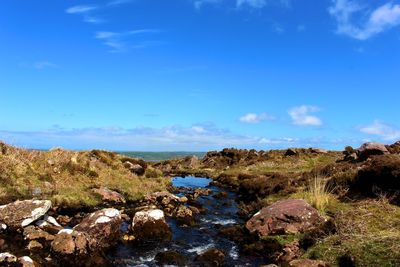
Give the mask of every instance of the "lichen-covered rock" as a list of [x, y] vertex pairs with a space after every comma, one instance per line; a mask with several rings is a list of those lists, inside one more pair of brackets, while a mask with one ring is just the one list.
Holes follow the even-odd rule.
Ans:
[[50, 200], [25, 200], [23, 201], [17, 201], [6, 205], [0, 206], [0, 222], [6, 225], [13, 230], [20, 229], [27, 226], [41, 217], [49, 210], [52, 204]]
[[82, 220], [79, 224], [74, 227], [74, 230], [80, 232], [84, 233], [88, 238], [88, 242], [90, 250], [97, 250], [109, 247], [114, 242], [118, 240], [120, 236], [120, 226], [122, 221], [121, 214], [117, 209], [111, 208], [106, 209], [100, 210], [90, 214]]
[[146, 241], [169, 240], [172, 238], [172, 234], [170, 228], [166, 222], [163, 211], [158, 209], [151, 209], [153, 210], [142, 211], [136, 212], [133, 219], [132, 224], [132, 228], [133, 234], [138, 241]]
[[371, 156], [374, 155], [379, 155], [390, 154], [390, 153], [384, 144], [379, 143], [375, 142], [367, 142], [369, 143], [364, 143], [358, 150], [357, 148], [357, 153], [359, 160], [363, 161], [367, 159]]
[[61, 231], [60, 233], [55, 236], [55, 238], [51, 244], [51, 247], [54, 252], [61, 255], [70, 255], [75, 253], [75, 240], [76, 236], [73, 235], [73, 232]]
[[106, 187], [102, 187], [98, 188], [92, 189], [93, 192], [101, 197], [103, 201], [106, 201], [118, 203], [124, 203], [126, 202], [124, 197], [119, 193], [115, 191], [111, 190]]
[[139, 164], [135, 164], [129, 161], [125, 161], [127, 162], [124, 162], [124, 167], [128, 169], [133, 173], [140, 176], [144, 174], [145, 172], [145, 168]]
[[42, 219], [37, 221], [36, 221], [35, 225], [47, 232], [51, 234], [57, 234], [60, 230], [64, 229], [63, 228], [57, 221], [54, 217], [46, 215], [44, 215]]
[[267, 207], [265, 207], [258, 212], [245, 224], [250, 233], [255, 234], [261, 237], [267, 236], [271, 234], [280, 234], [304, 232], [313, 229], [325, 221], [319, 214], [317, 210], [310, 206], [306, 201], [299, 199], [291, 199], [279, 201]]

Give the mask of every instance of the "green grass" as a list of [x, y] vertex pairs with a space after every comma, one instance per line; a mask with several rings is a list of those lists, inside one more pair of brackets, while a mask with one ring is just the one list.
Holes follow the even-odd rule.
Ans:
[[389, 204], [385, 199], [380, 200], [367, 200], [350, 204], [340, 209], [335, 216], [334, 220], [337, 229], [337, 233], [320, 240], [317, 244], [309, 249], [303, 257], [321, 259], [326, 261], [334, 266], [338, 266], [340, 257], [347, 255], [354, 259], [356, 266], [400, 266], [400, 208]]

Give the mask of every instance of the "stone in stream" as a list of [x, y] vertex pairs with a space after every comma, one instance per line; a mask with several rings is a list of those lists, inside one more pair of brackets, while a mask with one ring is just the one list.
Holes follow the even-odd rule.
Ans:
[[17, 261], [17, 257], [14, 255], [8, 252], [2, 252], [4, 253], [0, 253], [0, 266], [7, 266], [7, 264], [16, 263]]
[[283, 234], [303, 232], [310, 230], [318, 226], [325, 221], [319, 214], [317, 210], [312, 207], [305, 201], [301, 199], [290, 199], [276, 202], [268, 207], [265, 207], [258, 212], [245, 224], [250, 233], [258, 235], [261, 238], [273, 234]]
[[141, 241], [156, 241], [171, 240], [172, 236], [172, 233], [170, 228], [166, 222], [163, 211], [158, 209], [150, 209], [152, 210], [140, 211], [135, 213], [132, 223], [132, 231], [134, 236], [136, 240]]
[[165, 252], [160, 252], [156, 255], [155, 259], [157, 263], [158, 264], [162, 266], [168, 265], [169, 266], [173, 265], [174, 266], [187, 266], [188, 260], [189, 259], [185, 256], [181, 254], [176, 251], [163, 251]]
[[218, 249], [214, 248], [212, 248], [203, 253], [196, 257], [196, 262], [198, 262], [200, 266], [205, 267], [211, 267], [224, 266], [225, 260], [225, 253], [222, 251]]
[[330, 266], [326, 263], [320, 260], [302, 259], [296, 259], [298, 260], [294, 260], [290, 262], [289, 261], [289, 266], [292, 267], [328, 267]]
[[0, 222], [13, 230], [20, 229], [27, 226], [41, 217], [46, 214], [52, 205], [51, 201], [47, 200], [25, 200], [23, 201], [17, 201], [6, 205], [0, 206]]

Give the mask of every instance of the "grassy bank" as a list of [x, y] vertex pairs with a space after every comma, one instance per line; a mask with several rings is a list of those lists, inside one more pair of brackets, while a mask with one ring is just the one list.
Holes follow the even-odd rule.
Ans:
[[[94, 206], [102, 203], [99, 197], [90, 190], [94, 188], [104, 186], [121, 193], [128, 201], [134, 201], [140, 199], [147, 193], [162, 190], [168, 185], [169, 179], [158, 177], [159, 173], [155, 172], [148, 168], [143, 176], [136, 175], [126, 168], [123, 163], [131, 158], [114, 153], [97, 150], [77, 152], [60, 149], [54, 149], [47, 151], [26, 150], [2, 144], [0, 152], [0, 200], [2, 204], [18, 199], [29, 199], [33, 197], [51, 199], [55, 205], [60, 205], [69, 207], [82, 206]], [[155, 178], [146, 178], [150, 176]]]

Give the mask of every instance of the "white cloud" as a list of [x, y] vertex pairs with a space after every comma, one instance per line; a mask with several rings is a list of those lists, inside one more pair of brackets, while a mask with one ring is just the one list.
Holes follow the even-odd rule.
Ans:
[[236, 5], [239, 7], [246, 5], [253, 8], [262, 8], [266, 6], [267, 2], [266, 0], [237, 0]]
[[292, 123], [296, 125], [307, 126], [318, 126], [322, 125], [322, 123], [321, 119], [316, 116], [308, 114], [310, 113], [314, 113], [320, 111], [320, 109], [319, 108], [314, 106], [302, 105], [303, 106], [294, 107], [289, 110], [288, 113], [292, 119]]
[[376, 120], [372, 124], [364, 126], [360, 128], [360, 131], [367, 134], [379, 136], [380, 137], [384, 140], [391, 141], [400, 139], [400, 129]]
[[97, 6], [85, 5], [77, 5], [79, 6], [74, 6], [67, 9], [66, 8], [66, 13], [71, 14], [80, 14], [89, 12], [94, 10], [98, 8]]
[[389, 2], [372, 10], [363, 5], [362, 5], [355, 1], [347, 0], [332, 0], [333, 4], [329, 9], [329, 13], [337, 20], [337, 33], [345, 35], [360, 40], [366, 40], [380, 33], [400, 25], [400, 5]]
[[133, 0], [115, 0], [111, 1], [106, 5], [111, 6], [116, 6], [129, 3], [133, 2]]
[[48, 61], [42, 61], [34, 63], [33, 67], [36, 69], [54, 68], [58, 68], [58, 65], [55, 64]]
[[123, 52], [129, 50], [129, 48], [137, 49], [140, 48], [145, 48], [149, 46], [160, 45], [163, 43], [159, 41], [145, 41], [135, 42], [131, 44], [132, 40], [128, 38], [138, 35], [143, 34], [153, 34], [161, 32], [159, 29], [139, 29], [137, 30], [133, 30], [125, 32], [118, 32], [102, 31], [96, 32], [95, 37], [97, 39], [102, 40], [104, 44], [113, 49], [109, 52]]
[[266, 113], [262, 113], [258, 114], [254, 113], [247, 113], [239, 118], [239, 121], [245, 123], [250, 123], [254, 124], [259, 123], [266, 120], [273, 120], [274, 118], [274, 117]]

